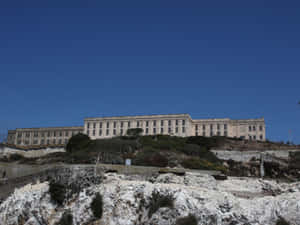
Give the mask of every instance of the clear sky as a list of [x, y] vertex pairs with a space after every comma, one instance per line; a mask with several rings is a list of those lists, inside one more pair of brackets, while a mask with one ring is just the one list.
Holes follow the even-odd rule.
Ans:
[[5, 133], [9, 129], [25, 127], [82, 125], [84, 117], [127, 115], [181, 113], [189, 113], [194, 118], [252, 118], [265, 117], [267, 128], [267, 138], [276, 141], [289, 140], [289, 129], [293, 143], [300, 143], [300, 68], [300, 1], [258, 0], [245, 1], [237, 0], [184, 1], [172, 0], [131, 1], [117, 0], [63, 0], [10, 0], [0, 2], [0, 133]]

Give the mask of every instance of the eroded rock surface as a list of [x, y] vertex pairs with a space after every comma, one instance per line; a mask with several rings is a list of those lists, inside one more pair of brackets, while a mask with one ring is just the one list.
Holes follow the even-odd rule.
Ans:
[[[78, 194], [67, 200], [63, 206], [59, 206], [52, 202], [49, 193], [49, 186], [47, 182], [33, 185], [29, 185], [17, 190], [0, 205], [0, 224], [13, 225], [21, 224], [32, 225], [57, 224], [64, 212], [69, 211], [73, 216], [73, 224], [80, 225], [84, 224], [117, 225], [176, 225], [176, 219], [192, 214], [196, 217], [199, 225], [230, 225], [235, 224], [240, 225], [251, 224], [255, 225], [268, 224], [273, 225], [281, 217], [291, 224], [300, 224], [300, 183], [286, 184], [280, 184], [273, 181], [268, 181], [260, 179], [238, 178], [230, 178], [225, 181], [216, 181], [212, 176], [190, 173], [183, 176], [177, 176], [173, 174], [163, 174], [149, 181], [132, 179], [132, 177], [116, 174], [105, 174], [101, 184], [93, 184], [89, 187], [82, 189]], [[163, 195], [171, 195], [174, 199], [174, 208], [162, 207], [149, 216], [149, 207], [153, 192], [157, 192]], [[91, 203], [97, 192], [103, 196], [103, 214], [101, 219], [94, 218], [91, 208]], [[244, 193], [244, 196], [236, 195], [236, 192]]]

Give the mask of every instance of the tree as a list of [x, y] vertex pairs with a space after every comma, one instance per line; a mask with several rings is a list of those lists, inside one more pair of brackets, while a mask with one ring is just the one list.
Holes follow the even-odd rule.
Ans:
[[135, 128], [131, 129], [128, 129], [127, 131], [127, 135], [131, 137], [137, 137], [141, 135], [143, 133], [143, 129], [141, 128]]
[[86, 134], [79, 133], [78, 135], [72, 136], [68, 143], [66, 147], [66, 151], [71, 154], [79, 150], [81, 150], [85, 148], [89, 145], [91, 141], [89, 137], [90, 136], [84, 135]]

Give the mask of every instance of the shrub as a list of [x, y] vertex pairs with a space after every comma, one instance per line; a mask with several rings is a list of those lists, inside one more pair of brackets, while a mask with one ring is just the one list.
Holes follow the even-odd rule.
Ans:
[[136, 137], [140, 136], [143, 132], [143, 129], [141, 128], [135, 128], [131, 129], [128, 129], [127, 131], [127, 135], [132, 137]]
[[21, 154], [15, 153], [13, 155], [12, 153], [9, 157], [9, 160], [12, 161], [16, 161], [24, 159], [24, 158]]
[[59, 205], [62, 205], [65, 199], [66, 191], [66, 190], [65, 186], [53, 181], [51, 181], [49, 185], [49, 192], [52, 200]]
[[216, 170], [224, 172], [226, 172], [226, 168], [224, 166], [204, 160], [201, 159], [196, 157], [190, 157], [183, 159], [181, 163], [183, 167], [190, 169], [205, 170]]
[[148, 147], [139, 152], [138, 153], [133, 161], [133, 164], [143, 166], [166, 167], [168, 165], [168, 161], [167, 157], [160, 153], [158, 151]]
[[90, 143], [90, 137], [84, 134], [80, 133], [76, 135], [71, 137], [66, 147], [66, 151], [69, 153], [73, 153], [79, 150], [82, 150], [88, 147]]
[[277, 220], [276, 225], [290, 225], [290, 223], [286, 221], [286, 220], [281, 217]]
[[61, 218], [59, 222], [58, 221], [57, 225], [72, 225], [73, 223], [73, 217], [71, 213], [69, 212], [71, 211], [67, 211], [66, 213], [65, 211]]
[[149, 218], [151, 218], [151, 217], [158, 209], [163, 207], [167, 207], [172, 209], [174, 206], [174, 198], [171, 194], [167, 194], [165, 195], [160, 193], [156, 191], [153, 191], [152, 194], [148, 208], [149, 208], [148, 215]]
[[188, 215], [188, 216], [181, 218], [177, 219], [176, 221], [176, 225], [196, 225], [198, 224], [197, 220], [195, 216], [191, 214]]
[[101, 219], [103, 212], [103, 199], [102, 197], [98, 192], [92, 201], [91, 204], [91, 209], [93, 213], [94, 217], [99, 218], [97, 219]]

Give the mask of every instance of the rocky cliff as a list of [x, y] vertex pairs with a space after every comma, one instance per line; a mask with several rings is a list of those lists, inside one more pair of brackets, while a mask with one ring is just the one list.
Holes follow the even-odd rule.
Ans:
[[[66, 199], [63, 205], [59, 205], [53, 202], [49, 193], [49, 182], [29, 184], [17, 190], [0, 205], [0, 218], [1, 224], [10, 225], [33, 225], [58, 224], [62, 217], [67, 211], [71, 216], [71, 220], [74, 225], [161, 225], [175, 225], [183, 224], [182, 219], [189, 215], [194, 217], [197, 225], [237, 225], [254, 224], [259, 225], [266, 224], [273, 225], [280, 219], [284, 220], [291, 224], [300, 224], [300, 183], [280, 183], [260, 179], [242, 178], [236, 178], [232, 177], [224, 181], [215, 180], [212, 176], [193, 173], [186, 173], [183, 177], [172, 174], [164, 174], [145, 180], [132, 175], [128, 176], [109, 173], [102, 175], [101, 184], [92, 184], [88, 187], [82, 189], [77, 193]], [[91, 208], [91, 203], [98, 192], [102, 196], [103, 206], [103, 213], [101, 219], [95, 217]], [[172, 204], [166, 204], [159, 200], [164, 196], [169, 196]]]

